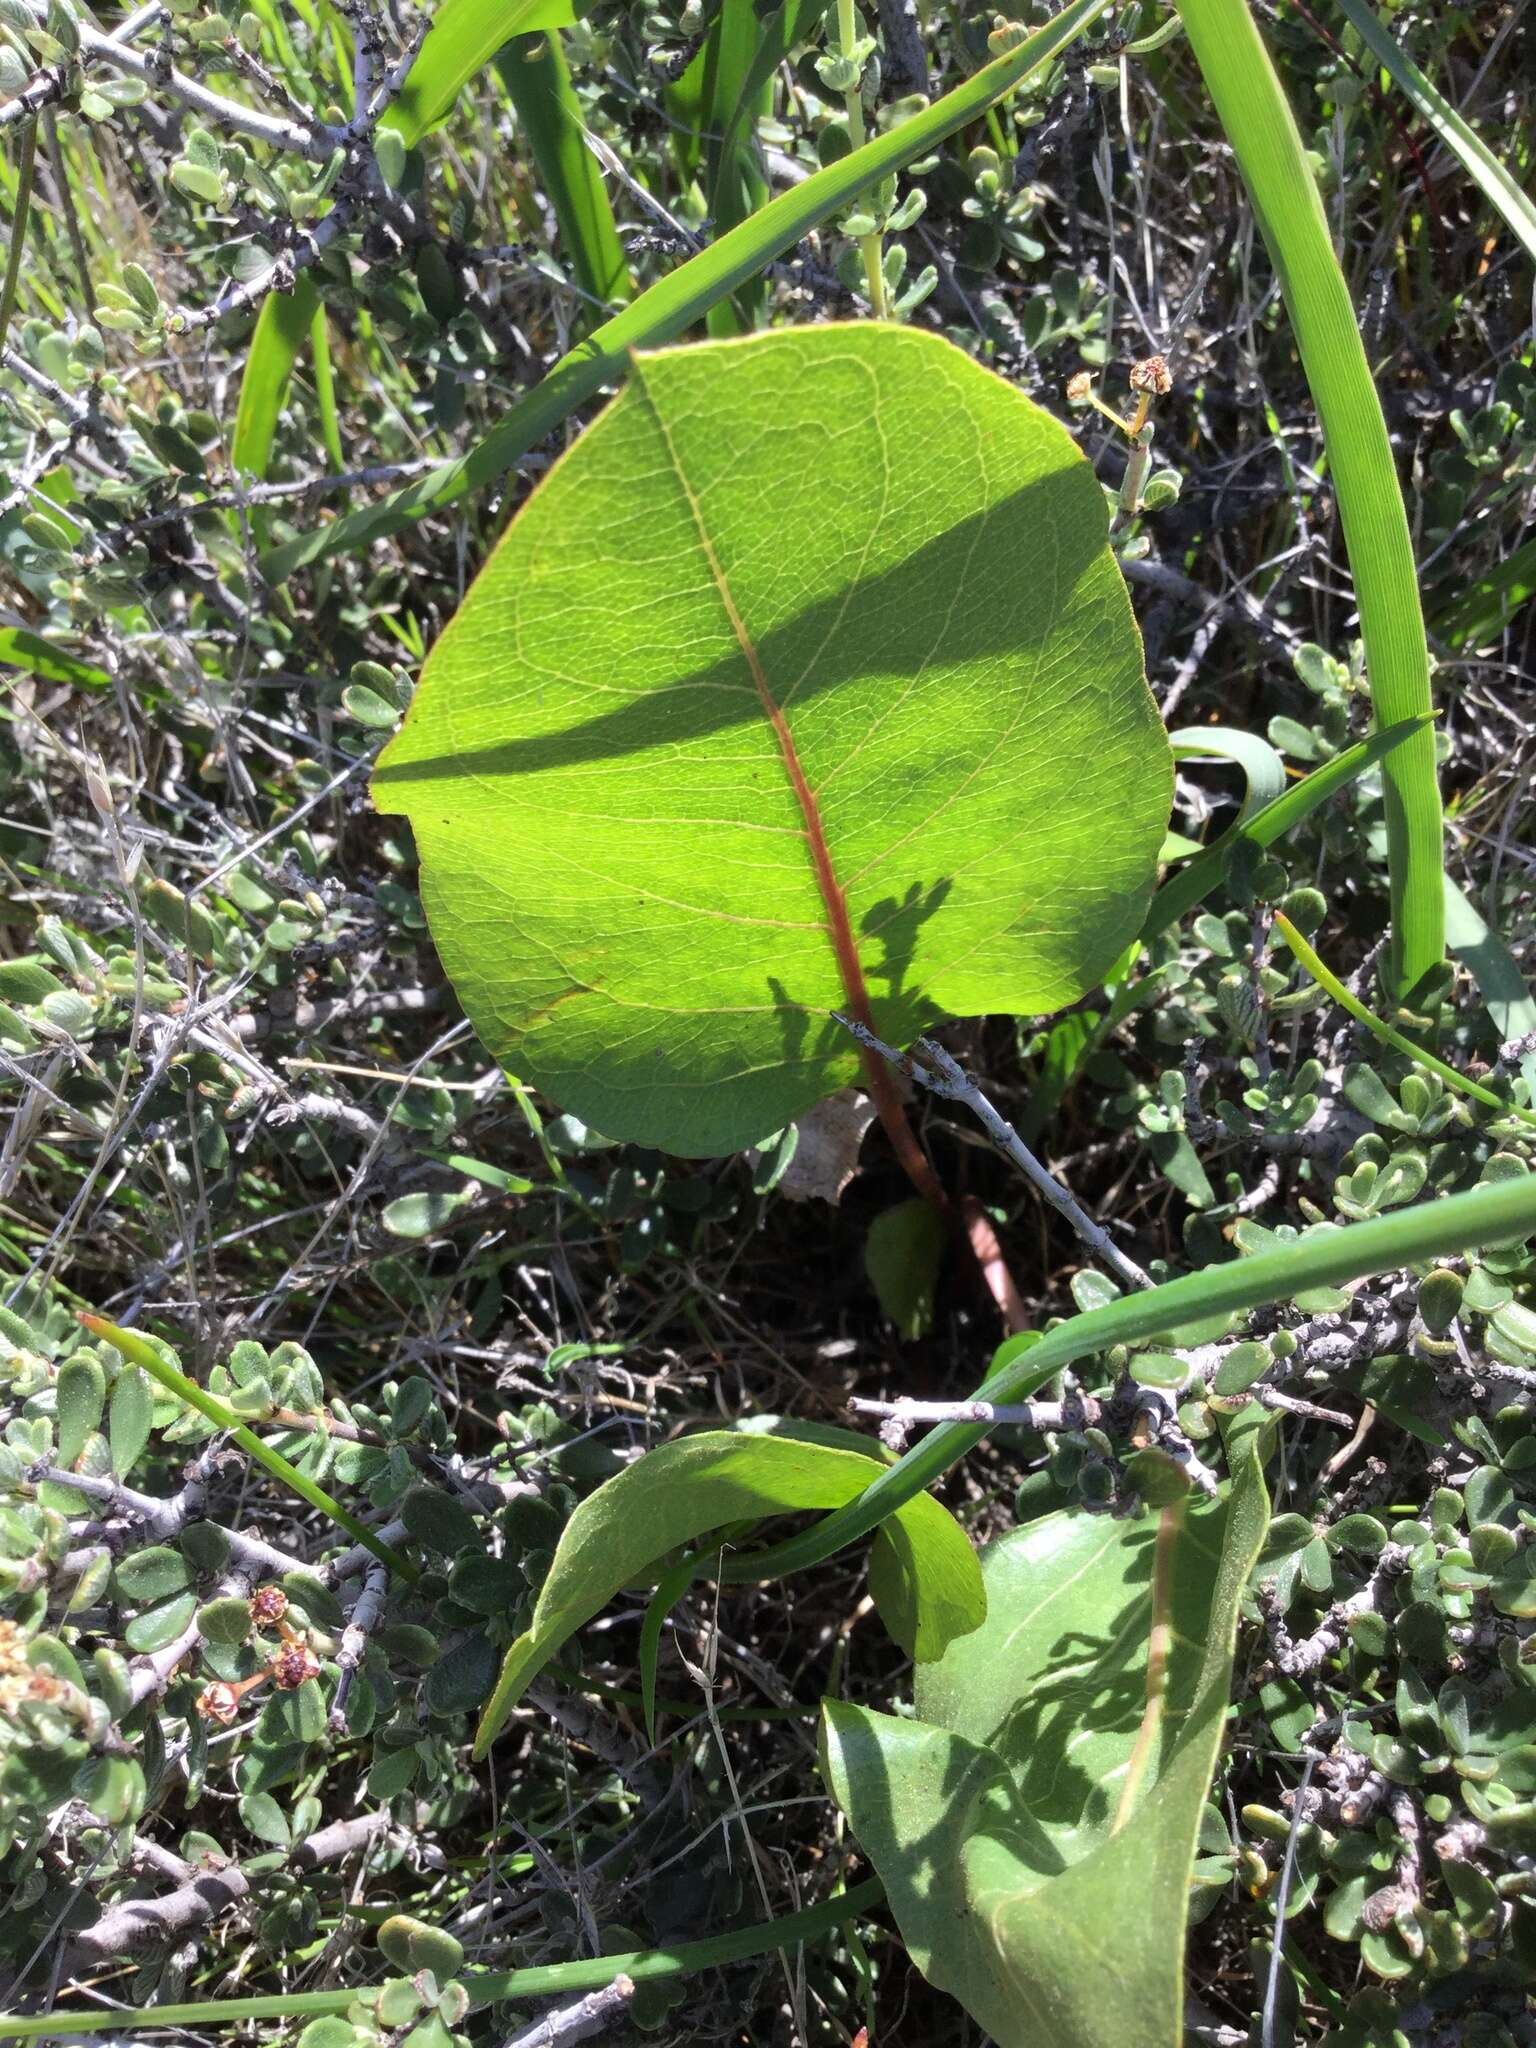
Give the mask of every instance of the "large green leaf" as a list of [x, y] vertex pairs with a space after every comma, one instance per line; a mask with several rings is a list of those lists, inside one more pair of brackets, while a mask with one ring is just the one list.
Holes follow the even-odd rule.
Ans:
[[[625, 1585], [651, 1570], [666, 1554], [712, 1530], [787, 1512], [839, 1506], [857, 1497], [884, 1468], [881, 1461], [857, 1452], [791, 1437], [723, 1431], [703, 1433], [657, 1447], [598, 1488], [576, 1509], [562, 1535], [528, 1630], [512, 1644], [478, 1732], [477, 1749], [483, 1751], [540, 1668]], [[925, 1493], [909, 1501], [884, 1527], [871, 1559], [870, 1590], [888, 1630], [908, 1654], [925, 1661], [940, 1656], [955, 1637], [980, 1625], [986, 1610], [981, 1574], [969, 1540], [951, 1514]]]
[[442, 0], [402, 89], [381, 124], [398, 132], [409, 147], [447, 113], [465, 84], [490, 62], [502, 45], [516, 35], [568, 26], [576, 19], [574, 0]]
[[[1158, 1525], [1066, 1511], [1015, 1531], [984, 1552], [988, 1620], [916, 1676], [916, 1721], [828, 1701], [824, 1714], [823, 1773], [881, 1879], [909, 1952], [930, 1981], [953, 1993], [1002, 2048], [1175, 2048], [1181, 2037], [1184, 1910], [1196, 1838], [1225, 1716], [1239, 1598], [1268, 1521], [1256, 1460], [1247, 1458], [1226, 1502], [1187, 1507], [1166, 1544], [1169, 1641], [1162, 1709], [1142, 1746]], [[1125, 1799], [1133, 1753], [1139, 1780]]]
[[1171, 765], [1093, 473], [1062, 427], [1002, 381], [929, 333], [868, 325], [819, 327], [639, 357], [630, 384], [530, 499], [432, 655], [410, 716], [374, 776], [376, 802], [410, 815], [424, 867], [424, 897], [438, 950], [485, 1044], [607, 1135], [705, 1154], [750, 1144], [858, 1075], [858, 1051], [827, 1013], [845, 1007], [900, 1044], [938, 1016], [1056, 1009], [1079, 995], [1139, 931], [1171, 802]]

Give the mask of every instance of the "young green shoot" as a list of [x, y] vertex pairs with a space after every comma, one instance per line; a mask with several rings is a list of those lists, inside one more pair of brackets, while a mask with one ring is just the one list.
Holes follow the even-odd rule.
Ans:
[[412, 1583], [421, 1576], [414, 1565], [377, 1536], [372, 1530], [249, 1428], [231, 1408], [163, 1359], [158, 1349], [144, 1337], [93, 1314], [81, 1313], [77, 1319], [94, 1335], [113, 1345], [129, 1362], [140, 1366], [154, 1381], [230, 1435], [235, 1442], [272, 1475], [309, 1504], [319, 1510], [389, 1568]]
[[1302, 967], [1348, 1014], [1386, 1044], [1437, 1076], [1455, 1091], [1484, 1103], [1507, 1116], [1514, 1116], [1536, 1129], [1536, 1115], [1510, 1102], [1461, 1073], [1421, 1047], [1369, 1009], [1338, 978], [1284, 914], [1276, 912], [1275, 926]]

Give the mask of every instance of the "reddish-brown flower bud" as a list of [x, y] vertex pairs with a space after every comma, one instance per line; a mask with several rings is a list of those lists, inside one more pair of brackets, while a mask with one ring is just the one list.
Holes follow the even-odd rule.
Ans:
[[271, 1667], [271, 1676], [275, 1685], [281, 1690], [295, 1690], [307, 1680], [319, 1676], [320, 1660], [306, 1644], [294, 1642], [286, 1644], [278, 1654]]
[[1066, 386], [1066, 397], [1070, 403], [1083, 403], [1091, 396], [1093, 386], [1093, 378], [1088, 370], [1080, 370], [1069, 379]]
[[269, 1585], [259, 1588], [253, 1595], [249, 1604], [252, 1621], [259, 1627], [269, 1627], [283, 1620], [288, 1611], [289, 1605], [288, 1597], [279, 1586]]
[[1133, 364], [1129, 374], [1129, 385], [1135, 393], [1159, 396], [1167, 395], [1173, 389], [1173, 379], [1166, 359], [1161, 355], [1155, 355]]

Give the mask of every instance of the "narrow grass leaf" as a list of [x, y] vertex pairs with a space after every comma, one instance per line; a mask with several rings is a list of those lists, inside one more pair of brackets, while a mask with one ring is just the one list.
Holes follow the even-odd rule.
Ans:
[[[748, 81], [763, 42], [776, 42], [788, 17], [796, 11], [788, 0], [761, 24], [753, 0], [722, 0], [706, 40], [704, 52], [703, 109], [707, 200], [716, 238], [748, 219], [766, 200], [769, 190], [756, 154], [755, 118], [768, 111], [771, 100], [771, 80], [759, 79], [748, 98]], [[761, 274], [731, 297], [719, 300], [707, 316], [709, 334], [720, 337], [750, 330], [757, 323], [765, 296]]]
[[1459, 595], [1431, 622], [1439, 638], [1452, 647], [1487, 646], [1496, 641], [1516, 614], [1536, 596], [1536, 538], [1523, 544], [1468, 585], [1458, 585]]
[[262, 558], [263, 574], [276, 584], [309, 562], [341, 552], [357, 552], [495, 480], [604, 386], [623, 381], [631, 351], [656, 346], [673, 338], [876, 181], [904, 167], [977, 118], [1026, 78], [1047, 65], [1105, 10], [1110, 0], [1072, 0], [1057, 16], [920, 114], [771, 201], [756, 214], [639, 295], [626, 309], [567, 354], [475, 448], [389, 496], [275, 548]]
[[1387, 26], [1364, 0], [1334, 0], [1374, 56], [1448, 148], [1532, 257], [1536, 259], [1536, 205], [1483, 140], [1395, 40]]
[[88, 690], [111, 690], [113, 680], [106, 671], [65, 651], [28, 627], [0, 628], [0, 663], [38, 676], [44, 680], [65, 683]]
[[264, 302], [253, 333], [242, 378], [231, 448], [231, 463], [236, 472], [259, 479], [266, 477], [278, 419], [286, 396], [296, 358], [317, 317], [325, 317], [313, 285], [301, 273], [290, 293], [271, 292]]
[[560, 238], [560, 251], [578, 287], [598, 309], [631, 296], [631, 279], [600, 168], [584, 138], [582, 112], [555, 32], [512, 39], [497, 55], [496, 68], [516, 110], [520, 131], [531, 153], [541, 188], [553, 207]]
[[315, 305], [309, 328], [316, 395], [323, 444], [334, 471], [339, 473], [346, 468], [345, 452], [342, 441], [325, 304], [321, 301]]
[[576, 17], [573, 0], [442, 0], [400, 93], [380, 124], [397, 132], [409, 147], [450, 110], [462, 89], [512, 37], [571, 26]]
[[[1320, 421], [1354, 583], [1377, 723], [1383, 727], [1431, 710], [1427, 646], [1410, 530], [1387, 428], [1346, 281], [1341, 271], [1303, 141], [1280, 80], [1246, 0], [1177, 0], [1186, 32], [1243, 177], [1277, 275]], [[1433, 734], [1425, 729], [1394, 750], [1384, 768], [1391, 911], [1386, 978], [1402, 1001], [1443, 961], [1442, 823]]]

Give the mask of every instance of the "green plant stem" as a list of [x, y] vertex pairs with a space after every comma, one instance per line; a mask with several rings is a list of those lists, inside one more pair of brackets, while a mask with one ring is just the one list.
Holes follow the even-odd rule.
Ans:
[[[1072, 1318], [1038, 1338], [1031, 1333], [1007, 1341], [996, 1354], [992, 1371], [973, 1396], [994, 1403], [1024, 1400], [1066, 1366], [1115, 1345], [1165, 1337], [1191, 1321], [1279, 1302], [1311, 1287], [1339, 1284], [1536, 1230], [1535, 1173], [1320, 1234], [1274, 1251], [1212, 1267]], [[942, 1425], [874, 1480], [860, 1497], [785, 1542], [728, 1557], [719, 1575], [723, 1583], [753, 1583], [819, 1564], [870, 1532], [914, 1494], [934, 1484], [988, 1433], [988, 1424], [954, 1423]]]
[[[567, 1997], [607, 1986], [622, 1974], [639, 1983], [688, 1974], [810, 1941], [874, 1909], [884, 1898], [884, 1886], [873, 1877], [820, 1903], [784, 1917], [669, 1948], [637, 1951], [554, 1965], [499, 1972], [470, 1972], [461, 1979], [475, 2009], [530, 1999]], [[365, 1987], [213, 2001], [127, 2010], [117, 2006], [31, 2015], [0, 2015], [0, 2040], [107, 2031], [126, 2033], [173, 2027], [214, 2028], [254, 2019], [294, 2020], [346, 2013]]]
[[1300, 964], [1340, 1007], [1384, 1042], [1425, 1069], [1436, 1074], [1451, 1088], [1536, 1128], [1536, 1116], [1463, 1075], [1370, 1011], [1336, 976], [1284, 914], [1276, 912], [1275, 925]]
[[306, 564], [342, 552], [358, 552], [492, 482], [601, 389], [624, 379], [631, 351], [660, 345], [678, 334], [872, 184], [893, 174], [981, 115], [1026, 77], [1055, 58], [1108, 7], [1109, 0], [1071, 0], [1071, 4], [1021, 43], [910, 120], [775, 198], [752, 217], [661, 279], [569, 353], [533, 388], [475, 448], [373, 505], [352, 512], [264, 554], [260, 567], [270, 583], [280, 583]]
[[20, 142], [16, 193], [5, 275], [0, 290], [0, 350], [4, 347], [17, 300], [20, 265], [26, 237], [37, 146], [37, 121], [35, 116], [26, 122]]
[[[1249, 193], [1277, 275], [1322, 430], [1357, 599], [1376, 721], [1384, 726], [1431, 710], [1427, 647], [1409, 524], [1388, 433], [1356, 316], [1296, 121], [1246, 0], [1178, 0], [1186, 32]], [[1426, 729], [1396, 749], [1383, 769], [1392, 921], [1385, 974], [1395, 1001], [1408, 1001], [1444, 961], [1441, 812], [1433, 734]]]
[[124, 1357], [143, 1368], [153, 1380], [229, 1434], [242, 1449], [308, 1503], [322, 1512], [389, 1568], [412, 1583], [421, 1576], [414, 1565], [377, 1537], [365, 1524], [247, 1427], [233, 1410], [167, 1362], [148, 1340], [99, 1316], [81, 1313], [78, 1320], [95, 1335], [112, 1344]]
[[[867, 288], [873, 312], [877, 318], [886, 318], [887, 308], [883, 267], [882, 239], [879, 233], [859, 237], [859, 247], [864, 264]], [[850, 57], [859, 38], [860, 24], [855, 0], [837, 0], [838, 46], [844, 57]], [[846, 90], [845, 103], [850, 139], [855, 150], [864, 146], [866, 140], [862, 94], [862, 67], [860, 77]]]

